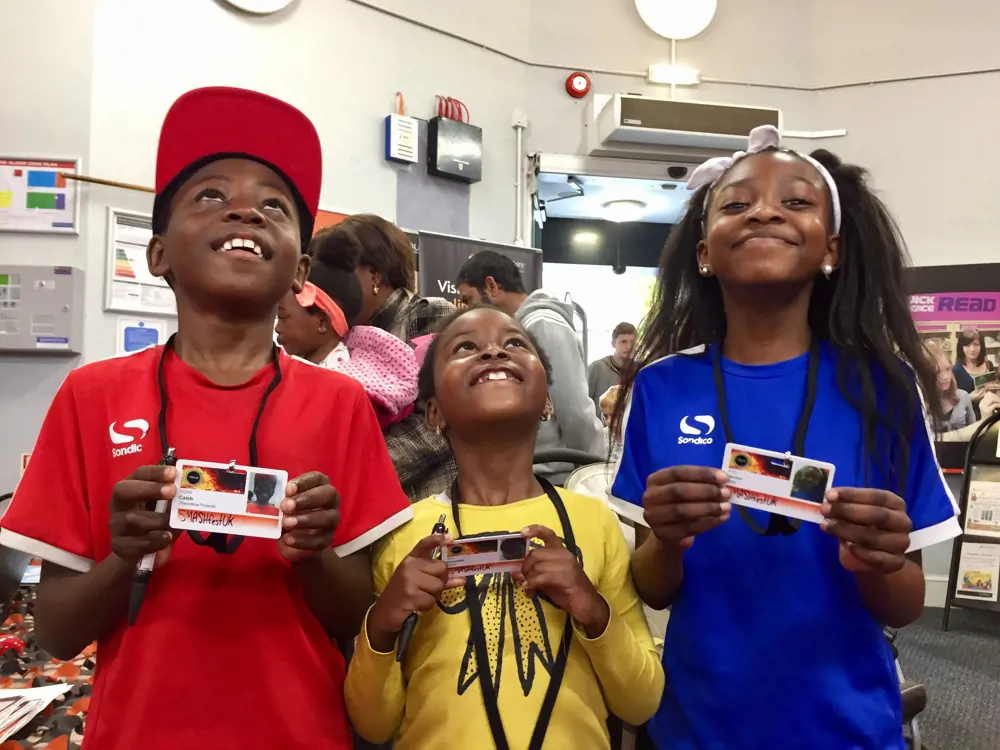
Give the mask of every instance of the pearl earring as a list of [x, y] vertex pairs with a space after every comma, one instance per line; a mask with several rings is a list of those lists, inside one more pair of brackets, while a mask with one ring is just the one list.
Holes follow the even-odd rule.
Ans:
[[702, 265], [699, 269], [702, 276], [707, 277], [711, 274], [711, 268], [707, 265]]
[[834, 269], [833, 269], [832, 265], [828, 264], [824, 264], [822, 267], [822, 271], [826, 278], [829, 279]]

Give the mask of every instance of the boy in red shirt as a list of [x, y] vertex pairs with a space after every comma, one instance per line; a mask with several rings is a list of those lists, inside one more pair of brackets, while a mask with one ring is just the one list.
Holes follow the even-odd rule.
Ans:
[[[373, 411], [361, 385], [340, 374], [293, 359], [272, 344], [276, 305], [289, 288], [300, 290], [308, 269], [307, 248], [320, 193], [322, 156], [317, 131], [302, 113], [281, 101], [247, 90], [212, 88], [188, 92], [173, 105], [163, 124], [158, 154], [152, 242], [146, 254], [151, 273], [169, 280], [177, 298], [178, 332], [165, 346], [80, 367], [69, 375], [50, 407], [26, 472], [3, 521], [0, 543], [44, 559], [35, 612], [37, 642], [60, 658], [70, 658], [96, 639], [100, 653], [84, 747], [88, 750], [273, 748], [347, 750], [352, 744], [343, 704], [344, 662], [332, 639], [354, 637], [372, 600], [368, 546], [412, 517], [394, 472]], [[150, 511], [157, 500], [174, 498], [176, 468], [156, 465], [171, 447], [181, 459], [287, 470], [283, 536], [278, 540], [171, 531], [167, 514]], [[154, 552], [158, 557], [135, 626], [125, 623], [134, 571], [143, 555]]]

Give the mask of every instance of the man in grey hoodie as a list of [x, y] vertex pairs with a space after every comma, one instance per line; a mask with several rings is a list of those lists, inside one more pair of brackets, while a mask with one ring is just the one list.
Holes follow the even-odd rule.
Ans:
[[[540, 423], [536, 443], [536, 451], [570, 448], [605, 457], [608, 452], [602, 424], [596, 414], [589, 393], [582, 348], [573, 324], [573, 307], [539, 290], [527, 294], [519, 270], [512, 260], [494, 251], [482, 251], [470, 257], [463, 266], [458, 277], [458, 293], [466, 305], [485, 303], [494, 305], [519, 321], [538, 341], [547, 354], [552, 366], [552, 383], [549, 393], [555, 414]], [[566, 464], [548, 464], [535, 466], [535, 471], [556, 483], [561, 482], [574, 467]]]
[[601, 414], [600, 399], [610, 388], [619, 384], [627, 373], [627, 368], [631, 366], [631, 354], [636, 334], [636, 329], [630, 322], [620, 322], [614, 329], [612, 334], [613, 354], [602, 358], [591, 363], [587, 371], [589, 394], [594, 403], [597, 413]]

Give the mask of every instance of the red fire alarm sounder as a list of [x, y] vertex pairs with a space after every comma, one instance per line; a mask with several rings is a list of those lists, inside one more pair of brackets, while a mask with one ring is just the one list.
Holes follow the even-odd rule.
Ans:
[[572, 97], [578, 99], [585, 97], [589, 92], [591, 88], [591, 82], [588, 76], [581, 72], [574, 72], [566, 79], [566, 91]]

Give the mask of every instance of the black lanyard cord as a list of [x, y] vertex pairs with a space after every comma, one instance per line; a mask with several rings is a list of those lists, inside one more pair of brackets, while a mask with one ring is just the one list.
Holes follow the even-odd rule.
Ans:
[[[482, 607], [474, 576], [469, 576], [464, 584], [471, 622], [471, 637], [475, 651], [478, 676], [488, 720], [497, 750], [511, 750], [500, 716], [497, 691], [500, 687], [493, 684], [483, 622]], [[550, 675], [550, 679], [529, 745], [527, 750], [541, 750], [565, 670], [572, 636], [573, 625], [568, 615], [557, 655]], [[560, 520], [567, 549], [579, 558], [579, 554], [570, 520], [563, 501], [551, 483], [541, 477], [535, 477], [553, 504]], [[459, 514], [458, 480], [456, 479], [451, 488], [452, 513], [458, 536], [462, 536]], [[488, 586], [484, 589], [483, 600], [488, 593]]]
[[[819, 341], [814, 336], [810, 345], [807, 372], [807, 384], [804, 402], [796, 427], [792, 449], [793, 454], [800, 457], [805, 457], [805, 444], [811, 417], [817, 394], [820, 353]], [[802, 520], [770, 514], [767, 528], [762, 527], [743, 506], [736, 506], [737, 511], [741, 517], [755, 533], [766, 536], [787, 535], [795, 533], [801, 526]], [[718, 342], [714, 347], [713, 358], [713, 372], [720, 416], [727, 443], [735, 443], [728, 419], [725, 390], [722, 369], [722, 342]]]
[[[171, 446], [167, 436], [167, 415], [169, 402], [165, 374], [165, 362], [168, 352], [174, 349], [175, 333], [164, 345], [158, 365], [157, 380], [160, 397], [160, 410], [158, 420], [158, 426], [161, 454], [166, 457]], [[250, 466], [258, 467], [257, 433], [268, 399], [281, 382], [282, 377], [277, 346], [272, 344], [272, 357], [275, 373], [260, 401], [249, 437], [249, 448]], [[243, 537], [235, 535], [229, 536], [215, 532], [210, 533], [205, 537], [189, 531], [188, 535], [196, 544], [212, 547], [218, 554], [232, 554], [242, 543]]]

